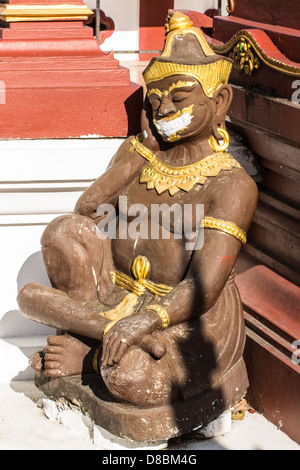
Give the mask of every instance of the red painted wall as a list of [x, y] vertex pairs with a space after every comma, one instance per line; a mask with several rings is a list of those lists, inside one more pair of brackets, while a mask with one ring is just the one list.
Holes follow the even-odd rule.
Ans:
[[[142, 51], [153, 51], [162, 50], [164, 42], [165, 34], [164, 26], [168, 11], [168, 9], [174, 8], [174, 0], [150, 0], [140, 0], [140, 22], [139, 45], [139, 49]], [[148, 60], [155, 55], [160, 55], [157, 53], [144, 53], [140, 55], [140, 60]]]

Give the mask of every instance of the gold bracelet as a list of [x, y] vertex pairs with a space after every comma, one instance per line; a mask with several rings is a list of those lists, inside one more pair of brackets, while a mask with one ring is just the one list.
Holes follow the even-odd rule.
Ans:
[[112, 327], [116, 322], [117, 321], [112, 321], [108, 324], [107, 324], [103, 332], [103, 338], [107, 333]]
[[164, 329], [168, 327], [170, 323], [170, 319], [168, 314], [166, 310], [162, 307], [159, 305], [151, 305], [147, 307], [146, 306], [146, 310], [154, 310], [158, 315], [161, 319], [162, 321], [161, 327]]
[[93, 369], [95, 372], [95, 373], [99, 375], [100, 373], [98, 365], [98, 360], [101, 347], [101, 345], [96, 348], [96, 349], [93, 356]]

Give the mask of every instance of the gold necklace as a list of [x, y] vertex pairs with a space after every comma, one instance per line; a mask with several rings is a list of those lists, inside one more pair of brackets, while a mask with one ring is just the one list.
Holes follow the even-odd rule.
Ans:
[[142, 169], [140, 176], [140, 183], [147, 183], [147, 189], [155, 189], [159, 195], [168, 189], [170, 195], [176, 194], [179, 190], [189, 191], [197, 184], [203, 184], [208, 177], [216, 176], [223, 170], [230, 170], [234, 167], [241, 168], [241, 166], [228, 152], [218, 152], [208, 156], [196, 163], [188, 166], [178, 167], [173, 167], [164, 163], [136, 138], [131, 140], [131, 152], [136, 151], [149, 162], [147, 166]]

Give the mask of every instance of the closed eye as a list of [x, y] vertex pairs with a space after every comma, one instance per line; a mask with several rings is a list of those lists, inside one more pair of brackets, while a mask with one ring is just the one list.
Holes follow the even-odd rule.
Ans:
[[183, 92], [177, 92], [173, 94], [173, 101], [175, 102], [179, 102], [184, 100], [188, 98], [190, 94], [191, 93]]
[[159, 108], [161, 104], [161, 100], [158, 97], [154, 96], [149, 99], [149, 100], [153, 110], [155, 111]]

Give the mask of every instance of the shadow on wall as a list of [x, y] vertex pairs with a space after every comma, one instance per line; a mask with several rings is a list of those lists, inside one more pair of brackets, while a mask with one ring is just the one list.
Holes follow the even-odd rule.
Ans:
[[[33, 371], [28, 364], [29, 357], [35, 352], [42, 349], [45, 345], [47, 335], [55, 333], [54, 329], [28, 319], [23, 316], [18, 309], [6, 312], [0, 320], [0, 339], [6, 343], [8, 348], [8, 358], [5, 349], [4, 366], [8, 369], [7, 374], [11, 374], [12, 380], [28, 380], [33, 378]], [[43, 263], [41, 252], [40, 251], [31, 255], [23, 264], [17, 276], [17, 289], [16, 296], [23, 286], [30, 282], [35, 282], [50, 286], [50, 282]], [[10, 350], [10, 345], [15, 347]]]
[[[0, 338], [4, 339], [11, 337], [21, 337], [35, 335], [41, 335], [46, 334], [50, 331], [54, 330], [25, 318], [20, 312], [19, 310], [12, 310], [4, 314], [4, 315], [0, 321]], [[25, 284], [31, 282], [35, 282], [49, 286], [51, 285], [47, 274], [44, 265], [41, 252], [40, 251], [33, 254], [25, 261], [20, 270], [17, 277], [17, 289], [16, 296]]]

